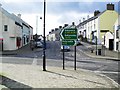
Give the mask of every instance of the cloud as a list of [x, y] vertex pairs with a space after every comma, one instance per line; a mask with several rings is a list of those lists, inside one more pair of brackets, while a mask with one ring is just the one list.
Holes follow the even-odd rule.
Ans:
[[[62, 2], [63, 0], [56, 0], [56, 2], [52, 2], [55, 0], [52, 1], [46, 0], [47, 2], [46, 20], [46, 32], [48, 35], [48, 32], [52, 29], [56, 28], [60, 26], [62, 26], [66, 23], [70, 24], [74, 21], [77, 24], [80, 22], [78, 21], [84, 17], [88, 17], [86, 16], [88, 15], [92, 16], [93, 12], [96, 10], [104, 11], [106, 8], [106, 4], [109, 2], [94, 2], [94, 0], [89, 1], [87, 2], [83, 2], [87, 0], [74, 0], [74, 2], [71, 1], [73, 0], [69, 0], [69, 3], [68, 0], [64, 0], [66, 2]], [[1, 0], [1, 4], [2, 3], [4, 8], [9, 12], [15, 13], [16, 14], [21, 13], [22, 15], [23, 20], [24, 20], [31, 25], [34, 29], [34, 35], [36, 32], [36, 16], [43, 16], [43, 0], [42, 1], [34, 0], [16, 0]], [[43, 33], [43, 20], [39, 20], [38, 18], [38, 33], [41, 34]], [[76, 2], [77, 1], [79, 2]]]
[[42, 13], [43, 5], [43, 3], [41, 2], [37, 2], [39, 3], [35, 2], [27, 2], [29, 3], [21, 2], [22, 3], [12, 2], [8, 3], [2, 2], [2, 6], [6, 9], [8, 10], [6, 11], [17, 13]]
[[[108, 2], [108, 0], [46, 0], [48, 2]], [[43, 0], [1, 0], [8, 3], [11, 2], [43, 2]], [[111, 2], [118, 2], [120, 0], [109, 0]]]

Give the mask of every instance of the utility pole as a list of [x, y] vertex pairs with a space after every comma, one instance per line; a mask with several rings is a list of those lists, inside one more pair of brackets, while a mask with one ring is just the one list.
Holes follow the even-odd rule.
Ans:
[[38, 31], [38, 16], [36, 16], [36, 35]]
[[43, 37], [44, 41], [43, 54], [43, 71], [46, 71], [46, 59], [45, 48], [46, 44], [45, 31], [45, 20], [46, 8], [46, 0], [44, 0], [44, 16], [43, 21], [44, 19], [43, 26]]

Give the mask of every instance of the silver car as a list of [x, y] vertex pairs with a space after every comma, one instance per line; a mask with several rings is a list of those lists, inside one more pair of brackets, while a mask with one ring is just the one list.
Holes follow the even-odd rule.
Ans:
[[36, 43], [36, 47], [39, 48], [43, 48], [43, 43], [41, 41], [37, 41]]
[[[64, 49], [64, 51], [70, 51], [70, 46], [66, 46], [65, 44]], [[61, 45], [61, 51], [63, 51], [63, 45]]]

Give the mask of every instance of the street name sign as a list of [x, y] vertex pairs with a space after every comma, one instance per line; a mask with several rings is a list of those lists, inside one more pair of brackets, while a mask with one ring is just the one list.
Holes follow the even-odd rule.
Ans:
[[62, 45], [72, 46], [76, 45], [76, 40], [62, 40]]
[[77, 38], [77, 28], [66, 28], [62, 30], [60, 34], [61, 38], [65, 40], [76, 40]]

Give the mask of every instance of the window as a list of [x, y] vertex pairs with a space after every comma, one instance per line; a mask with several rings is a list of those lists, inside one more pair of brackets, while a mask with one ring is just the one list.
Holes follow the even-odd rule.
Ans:
[[4, 25], [4, 31], [8, 31], [8, 26], [6, 25]]
[[118, 50], [119, 44], [120, 43], [116, 42], [116, 50]]
[[120, 31], [116, 30], [116, 38], [119, 38], [119, 32]]

